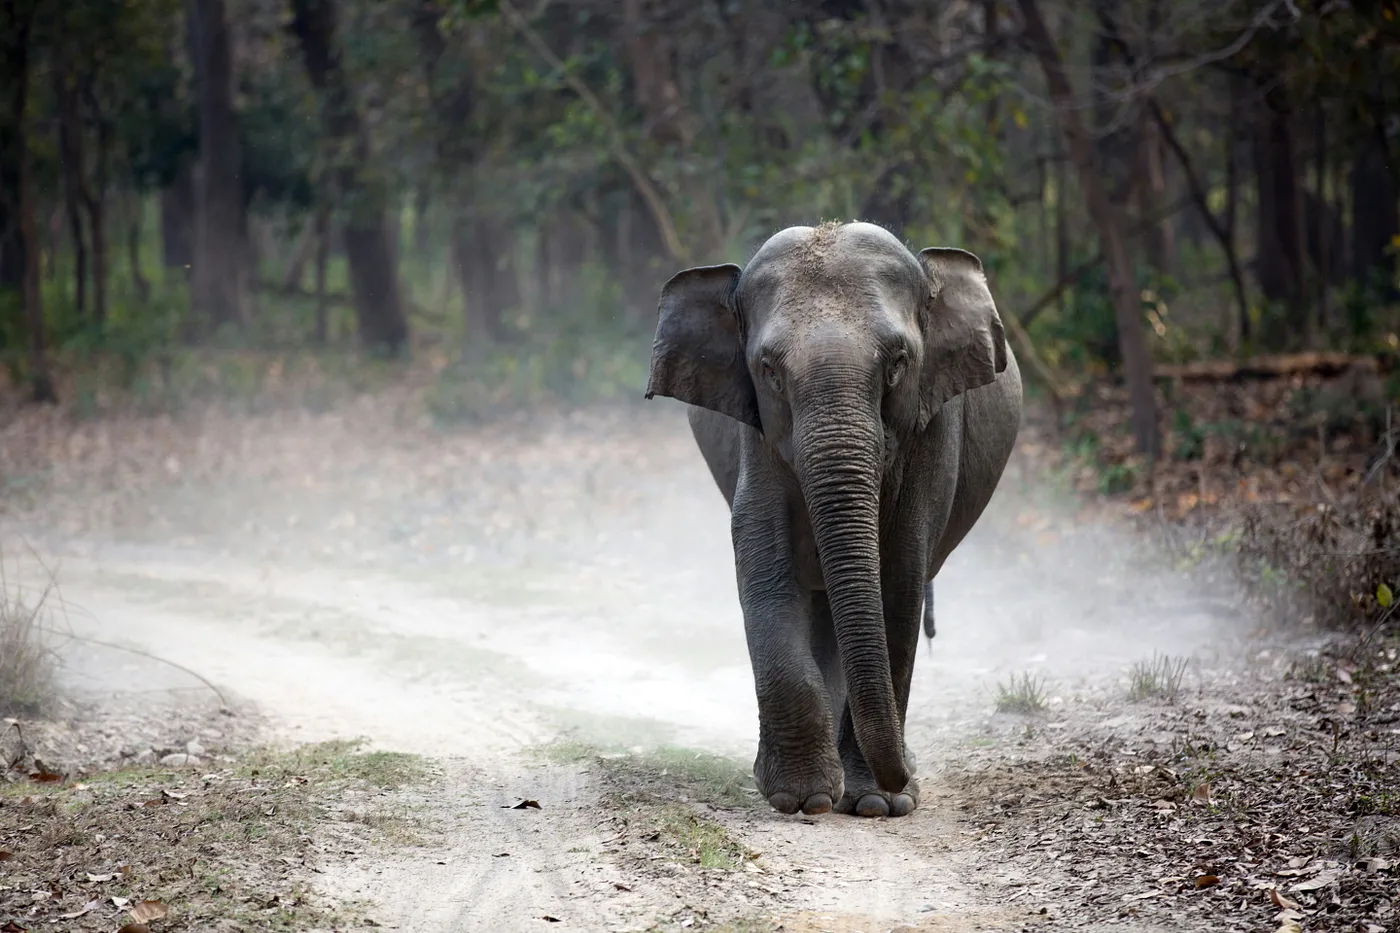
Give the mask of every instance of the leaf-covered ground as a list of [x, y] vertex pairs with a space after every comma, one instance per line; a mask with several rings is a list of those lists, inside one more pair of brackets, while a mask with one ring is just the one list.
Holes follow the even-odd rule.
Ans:
[[407, 756], [357, 752], [353, 742], [304, 747], [288, 753], [248, 752], [200, 767], [129, 767], [65, 776], [12, 768], [0, 794], [0, 913], [8, 930], [158, 931], [342, 929], [363, 923], [354, 904], [329, 905], [308, 890], [319, 863], [383, 844], [401, 845], [414, 839], [411, 820], [383, 804], [386, 791], [428, 777], [422, 762]]

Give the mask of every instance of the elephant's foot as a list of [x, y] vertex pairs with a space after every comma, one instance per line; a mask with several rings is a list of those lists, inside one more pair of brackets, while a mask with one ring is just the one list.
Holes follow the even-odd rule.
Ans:
[[906, 764], [911, 774], [910, 780], [902, 791], [892, 794], [879, 788], [863, 760], [852, 762], [847, 766], [844, 778], [845, 791], [834, 807], [836, 812], [867, 817], [897, 817], [906, 816], [917, 808], [920, 797], [919, 782], [912, 775], [916, 767], [914, 756], [906, 749], [905, 754]]
[[907, 815], [917, 808], [919, 800], [919, 787], [916, 779], [911, 779], [902, 792], [892, 794], [878, 789], [871, 780], [866, 786], [858, 786], [844, 793], [834, 808], [836, 812], [867, 817], [899, 817]]
[[785, 758], [770, 752], [761, 744], [754, 768], [755, 780], [758, 788], [775, 810], [785, 814], [819, 815], [832, 811], [835, 801], [842, 799], [844, 789], [842, 768], [834, 750], [814, 761], [804, 761]]

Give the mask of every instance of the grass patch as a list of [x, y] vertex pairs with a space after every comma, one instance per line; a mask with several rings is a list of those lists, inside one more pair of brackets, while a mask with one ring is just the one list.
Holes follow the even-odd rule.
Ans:
[[717, 822], [699, 814], [685, 804], [670, 804], [650, 808], [643, 818], [654, 825], [657, 839], [661, 846], [679, 860], [689, 862], [703, 868], [734, 870], [740, 868], [745, 860], [752, 857], [752, 853], [730, 835], [726, 829]]
[[[330, 742], [288, 751], [260, 751], [221, 771], [134, 769], [95, 774], [72, 783], [29, 786], [21, 797], [12, 784], [0, 809], [0, 839], [4, 840], [7, 883], [0, 893], [0, 917], [10, 917], [33, 929], [41, 924], [82, 933], [111, 930], [131, 919], [113, 906], [112, 897], [163, 902], [170, 914], [158, 929], [247, 929], [292, 931], [360, 926], [365, 922], [356, 905], [329, 906], [314, 901], [299, 884], [319, 856], [318, 831], [337, 825], [342, 844], [413, 844], [410, 822], [379, 799], [379, 792], [429, 778], [425, 764], [414, 756], [358, 751], [361, 742]], [[102, 906], [83, 914], [76, 913], [95, 900]], [[43, 890], [50, 896], [37, 902], [32, 892]]]
[[1034, 714], [1044, 712], [1047, 707], [1047, 700], [1044, 680], [1027, 672], [1012, 675], [1007, 683], [998, 682], [997, 689], [996, 710], [1001, 713]]
[[427, 777], [426, 763], [419, 755], [383, 751], [359, 752], [367, 739], [336, 740], [300, 747], [288, 752], [263, 751], [249, 757], [242, 767], [251, 777], [264, 773], [285, 777], [313, 773], [330, 782], [359, 783], [381, 789], [395, 789], [420, 782]]
[[45, 637], [50, 620], [49, 600], [54, 591], [52, 582], [31, 597], [21, 589], [10, 585], [0, 559], [0, 715], [12, 717], [32, 717], [42, 713], [53, 697], [54, 654]]
[[640, 753], [614, 749], [603, 749], [578, 741], [562, 741], [545, 746], [537, 751], [548, 760], [567, 763], [595, 762], [611, 785], [623, 793], [643, 793], [658, 798], [700, 802], [723, 807], [757, 807], [764, 803], [755, 786], [750, 768], [733, 758], [697, 750], [667, 746]]
[[1130, 670], [1130, 681], [1127, 698], [1134, 703], [1152, 699], [1174, 700], [1179, 696], [1188, 664], [1187, 659], [1154, 653], [1152, 660], [1135, 663]]

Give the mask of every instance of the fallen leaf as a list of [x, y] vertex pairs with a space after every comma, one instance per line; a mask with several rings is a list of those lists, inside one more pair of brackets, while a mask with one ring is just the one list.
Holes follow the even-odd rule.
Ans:
[[1275, 888], [1269, 888], [1269, 894], [1270, 898], [1275, 907], [1286, 910], [1302, 910], [1301, 905], [1282, 894]]
[[132, 907], [130, 913], [134, 921], [141, 923], [166, 918], [168, 911], [166, 905], [157, 900], [144, 900]]
[[1304, 891], [1311, 891], [1326, 887], [1334, 883], [1340, 875], [1340, 871], [1333, 870], [1323, 872], [1311, 879], [1297, 883], [1291, 886], [1290, 890], [1295, 892]]
[[1275, 933], [1303, 933], [1302, 927], [1295, 920], [1288, 920], [1279, 926]]
[[1208, 782], [1202, 782], [1193, 789], [1191, 796], [1192, 802], [1200, 804], [1207, 805], [1211, 804], [1211, 789]]
[[613, 882], [613, 887], [620, 891], [629, 892], [633, 890], [631, 886], [621, 882]]
[[143, 923], [128, 923], [120, 928], [116, 933], [150, 933], [149, 927]]
[[28, 778], [37, 783], [54, 783], [63, 781], [63, 776], [61, 773], [45, 770], [39, 770], [30, 774]]
[[531, 799], [522, 799], [516, 804], [503, 807], [509, 809], [542, 809], [538, 801]]
[[13, 921], [7, 921], [0, 929], [0, 933], [27, 933], [27, 928], [22, 927]]
[[60, 915], [60, 919], [75, 919], [84, 915], [96, 909], [100, 906], [100, 901], [93, 899], [88, 902], [77, 910]]
[[162, 789], [161, 793], [163, 797], [178, 801], [183, 800], [190, 796], [188, 793], [180, 793], [174, 792], [164, 789]]
[[1345, 684], [1353, 684], [1353, 679], [1350, 673], [1346, 670], [1342, 668], [1337, 668], [1336, 673], [1338, 680]]
[[130, 904], [130, 899], [126, 897], [114, 896], [111, 899], [114, 906], [119, 910], [125, 909]]
[[1376, 598], [1379, 605], [1383, 608], [1389, 608], [1394, 600], [1394, 595], [1390, 587], [1384, 583], [1380, 583], [1376, 592]]
[[112, 880], [115, 876], [114, 874], [100, 874], [86, 873], [86, 878], [89, 883], [104, 883]]
[[1217, 875], [1211, 874], [1198, 876], [1194, 880], [1195, 889], [1201, 889], [1214, 886], [1218, 884], [1220, 879]]
[[549, 915], [544, 915], [540, 918], [543, 920], [550, 923], [556, 923], [561, 922], [559, 918]]
[[8, 850], [0, 850], [0, 861], [7, 861], [13, 858], [13, 853]]

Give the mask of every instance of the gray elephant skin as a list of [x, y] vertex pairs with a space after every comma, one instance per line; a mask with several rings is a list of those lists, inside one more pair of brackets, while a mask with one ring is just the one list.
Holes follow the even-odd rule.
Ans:
[[934, 248], [914, 254], [886, 229], [865, 222], [787, 227], [768, 239], [744, 268], [731, 264], [692, 268], [676, 274], [662, 288], [646, 398], [662, 395], [686, 402], [693, 435], [729, 507], [738, 587], [756, 690], [760, 729], [754, 780], [772, 807], [784, 813], [902, 816], [918, 807], [919, 791], [903, 730], [927, 587], [987, 506], [1009, 458], [1021, 421], [1023, 385], [978, 258], [959, 249]]

